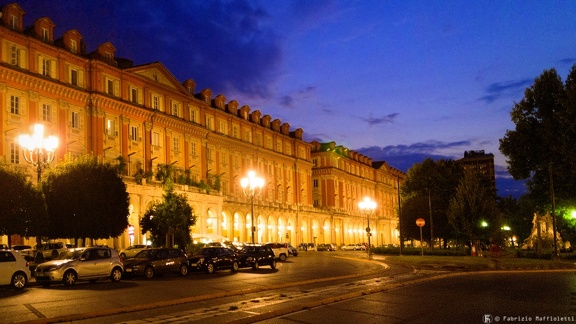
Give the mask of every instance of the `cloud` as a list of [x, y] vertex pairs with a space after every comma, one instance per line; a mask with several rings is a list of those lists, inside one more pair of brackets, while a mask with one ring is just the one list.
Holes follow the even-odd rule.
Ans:
[[297, 101], [303, 102], [309, 100], [313, 95], [316, 89], [316, 86], [308, 86], [304, 88], [296, 91], [294, 93], [285, 95], [279, 98], [278, 102], [282, 108], [294, 109]]
[[392, 113], [385, 116], [379, 118], [371, 117], [358, 117], [365, 122], [366, 122], [371, 126], [382, 124], [392, 123], [399, 115], [399, 113]]
[[498, 99], [510, 97], [515, 96], [519, 93], [522, 93], [524, 89], [528, 87], [533, 83], [533, 79], [526, 79], [511, 81], [498, 82], [490, 84], [486, 89], [486, 95], [479, 98], [479, 100], [488, 103], [492, 103]]

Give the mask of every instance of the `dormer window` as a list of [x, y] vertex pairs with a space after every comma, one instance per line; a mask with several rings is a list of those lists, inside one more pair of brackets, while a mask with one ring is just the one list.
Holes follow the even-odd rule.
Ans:
[[71, 40], [70, 43], [70, 51], [74, 53], [77, 53], [78, 51], [78, 46], [76, 40]]
[[42, 40], [46, 42], [50, 41], [50, 39], [49, 30], [45, 28], [42, 28]]
[[14, 15], [10, 15], [10, 28], [14, 30], [17, 30], [19, 26], [19, 24], [18, 17]]
[[105, 61], [109, 63], [112, 63], [112, 54], [108, 52], [106, 52], [104, 56], [105, 57]]

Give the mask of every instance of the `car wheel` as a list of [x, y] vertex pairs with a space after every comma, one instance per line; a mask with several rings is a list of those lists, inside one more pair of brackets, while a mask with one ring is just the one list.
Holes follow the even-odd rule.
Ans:
[[179, 272], [181, 276], [186, 276], [188, 273], [188, 266], [186, 264], [182, 264], [180, 267]]
[[122, 270], [119, 268], [117, 267], [112, 270], [110, 278], [112, 282], [116, 282], [114, 283], [120, 282], [120, 281], [122, 277]]
[[270, 265], [271, 268], [274, 269], [276, 268], [276, 261], [277, 260], [273, 259]]
[[64, 285], [68, 286], [72, 286], [76, 283], [77, 279], [77, 276], [75, 272], [71, 270], [67, 270], [69, 271], [66, 271], [63, 278], [64, 284]]
[[19, 290], [24, 288], [26, 285], [27, 281], [27, 277], [24, 273], [20, 272], [16, 272], [12, 277], [11, 282], [11, 286], [14, 288]]
[[234, 272], [237, 272], [239, 268], [239, 266], [238, 262], [234, 261], [232, 264], [232, 268], [230, 269]]
[[154, 277], [154, 269], [151, 267], [146, 267], [144, 271], [144, 275], [146, 279], [150, 279]]
[[281, 262], [282, 261], [285, 261], [287, 258], [286, 254], [281, 254], [279, 258]]
[[259, 269], [259, 262], [257, 261], [255, 261], [253, 265], [253, 269], [255, 270]]
[[215, 269], [215, 268], [214, 264], [210, 263], [208, 263], [206, 267], [206, 271], [209, 275], [210, 274], [214, 273]]

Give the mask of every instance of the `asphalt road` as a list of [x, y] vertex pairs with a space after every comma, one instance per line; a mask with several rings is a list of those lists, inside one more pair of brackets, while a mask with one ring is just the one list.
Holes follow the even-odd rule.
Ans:
[[524, 323], [576, 323], [576, 273], [564, 271], [525, 272], [509, 271], [504, 272], [464, 273], [421, 282], [324, 306], [298, 312], [259, 322], [269, 324], [304, 323], [416, 323]]
[[33, 285], [20, 293], [4, 287], [0, 289], [0, 323], [22, 322], [35, 323], [68, 322], [83, 323], [181, 323], [200, 322], [204, 324], [229, 322], [236, 323], [284, 323], [291, 322], [314, 323], [322, 322], [347, 323], [359, 321], [369, 323], [480, 323], [484, 315], [490, 315], [493, 320], [524, 314], [534, 316], [568, 316], [574, 314], [576, 293], [575, 271], [454, 273], [444, 270], [417, 270], [399, 265], [388, 266], [380, 257], [368, 262], [363, 252], [303, 252], [297, 257], [279, 263], [277, 269], [262, 268], [257, 271], [244, 269], [236, 273], [226, 270], [215, 274], [193, 273], [185, 277], [170, 275], [150, 280], [137, 278], [114, 284], [110, 282], [80, 283], [70, 288], [59, 285], [44, 288]]

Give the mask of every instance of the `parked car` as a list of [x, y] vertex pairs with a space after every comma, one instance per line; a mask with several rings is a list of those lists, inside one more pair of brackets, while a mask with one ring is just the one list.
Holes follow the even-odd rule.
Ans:
[[239, 266], [238, 257], [235, 251], [225, 247], [215, 247], [206, 247], [202, 248], [188, 258], [189, 265], [191, 270], [205, 271], [210, 274], [215, 272], [216, 270], [225, 269], [230, 269], [234, 272], [238, 271]]
[[9, 249], [9, 246], [6, 244], [0, 244], [0, 249]]
[[109, 279], [113, 282], [120, 282], [124, 269], [120, 258], [116, 250], [105, 247], [84, 247], [82, 248], [72, 248], [62, 253], [55, 259], [37, 265], [34, 272], [37, 281], [44, 286], [48, 286], [53, 283], [63, 283], [67, 286], [72, 286], [78, 281], [95, 281], [101, 279]]
[[317, 248], [317, 251], [335, 251], [336, 249], [334, 245], [332, 244], [319, 244]]
[[124, 260], [125, 275], [130, 276], [143, 276], [149, 280], [158, 274], [169, 273], [178, 273], [183, 276], [188, 275], [189, 263], [186, 254], [182, 250], [174, 248], [152, 248], [142, 250], [132, 258]]
[[299, 250], [302, 251], [316, 251], [317, 249], [317, 247], [315, 243], [301, 243], [299, 246]]
[[247, 244], [238, 252], [239, 260], [239, 264], [240, 268], [251, 267], [256, 270], [263, 265], [269, 265], [272, 269], [276, 269], [276, 258], [273, 251], [271, 247], [265, 245], [257, 244]]
[[33, 259], [33, 251], [31, 246], [29, 245], [14, 245], [13, 244], [12, 249], [18, 252], [23, 256], [24, 256], [27, 261], [31, 261], [29, 260]]
[[288, 253], [293, 256], [297, 256], [299, 252], [298, 249], [297, 249], [294, 247], [289, 243], [287, 243]]
[[353, 251], [361, 249], [359, 248], [361, 247], [357, 244], [348, 244], [343, 246], [342, 245], [342, 250], [345, 251]]
[[265, 245], [271, 247], [276, 257], [277, 258], [281, 261], [285, 261], [288, 257], [289, 254], [287, 244], [285, 243], [266, 243]]
[[63, 242], [52, 242], [50, 243], [45, 243], [40, 246], [40, 247], [36, 252], [36, 253], [40, 252], [42, 253], [42, 257], [44, 260], [48, 259], [46, 260], [56, 259], [59, 255], [59, 254], [68, 250], [67, 244]]
[[0, 285], [9, 285], [15, 289], [23, 289], [27, 284], [31, 276], [29, 268], [29, 264], [20, 253], [12, 250], [2, 249], [0, 252]]
[[151, 246], [149, 245], [140, 244], [136, 244], [128, 247], [124, 249], [120, 250], [119, 254], [122, 259], [132, 258], [133, 257], [142, 250], [151, 248]]

